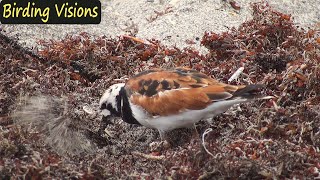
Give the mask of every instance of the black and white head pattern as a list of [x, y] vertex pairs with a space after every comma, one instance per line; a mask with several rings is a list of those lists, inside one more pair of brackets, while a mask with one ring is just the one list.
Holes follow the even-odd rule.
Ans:
[[120, 108], [118, 104], [120, 100], [120, 91], [122, 87], [126, 84], [122, 83], [118, 83], [120, 84], [115, 84], [109, 87], [105, 92], [101, 98], [99, 103], [101, 112], [103, 116], [107, 116], [112, 115], [120, 116]]

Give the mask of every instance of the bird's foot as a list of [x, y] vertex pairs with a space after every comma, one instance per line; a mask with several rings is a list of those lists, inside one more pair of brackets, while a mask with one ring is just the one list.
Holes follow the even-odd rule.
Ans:
[[169, 141], [167, 136], [165, 132], [166, 131], [158, 130], [159, 132], [161, 141], [159, 142], [153, 142], [149, 144], [150, 149], [152, 152], [157, 151], [159, 152], [160, 151], [167, 149], [171, 147], [170, 141]]
[[171, 146], [171, 144], [166, 140], [158, 142], [153, 142], [149, 144], [150, 150], [152, 152], [160, 152], [164, 150], [169, 149]]

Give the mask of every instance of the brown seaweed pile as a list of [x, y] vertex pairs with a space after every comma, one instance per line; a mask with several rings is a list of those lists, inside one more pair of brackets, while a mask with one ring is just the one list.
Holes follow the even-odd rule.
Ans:
[[[39, 41], [39, 48], [35, 53], [18, 45], [15, 41], [0, 33], [0, 178], [73, 178], [78, 179], [101, 178], [132, 178], [215, 179], [222, 178], [255, 179], [319, 177], [320, 157], [320, 31], [311, 29], [307, 30], [298, 28], [292, 23], [292, 16], [275, 11], [266, 4], [253, 4], [253, 19], [243, 23], [239, 28], [235, 28], [223, 33], [205, 32], [201, 42], [210, 52], [203, 56], [193, 49], [168, 48], [156, 40], [142, 40], [132, 36], [124, 35], [117, 38], [95, 37], [83, 32], [77, 35], [69, 35], [61, 40]], [[213, 119], [213, 124], [199, 123], [197, 128], [200, 133], [199, 137], [183, 130], [172, 131], [175, 144], [172, 148], [159, 150], [150, 148], [150, 144], [159, 140], [158, 133], [154, 130], [123, 123], [116, 119], [108, 125], [106, 135], [102, 138], [95, 135], [102, 117], [89, 115], [83, 111], [83, 107], [97, 105], [100, 96], [108, 86], [147, 69], [159, 67], [168, 68], [177, 66], [190, 67], [226, 82], [237, 69], [243, 67], [244, 71], [236, 80], [229, 83], [238, 84], [263, 83], [267, 86], [265, 93], [274, 96], [273, 100], [241, 105]], [[43, 107], [51, 110], [39, 116], [29, 114], [27, 123], [15, 123], [11, 115], [26, 104], [31, 107], [39, 107], [36, 100], [27, 98], [41, 95], [37, 102], [43, 102]], [[205, 134], [203, 143], [200, 136], [209, 128], [213, 128], [211, 132]], [[49, 123], [43, 121], [44, 116]], [[29, 126], [33, 123], [38, 126]], [[65, 140], [60, 140], [61, 135]]]

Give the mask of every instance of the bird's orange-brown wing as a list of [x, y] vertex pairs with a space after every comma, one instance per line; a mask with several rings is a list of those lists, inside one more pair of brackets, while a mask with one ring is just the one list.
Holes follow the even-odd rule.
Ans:
[[156, 69], [143, 72], [131, 78], [126, 84], [125, 88], [130, 99], [133, 104], [141, 106], [143, 108], [152, 115], [170, 115], [178, 113], [185, 110], [196, 110], [203, 109], [213, 102], [232, 98], [234, 93], [247, 86], [233, 86], [222, 83], [194, 70], [183, 68], [179, 68], [171, 70]]
[[177, 68], [172, 70], [156, 69], [148, 70], [141, 73], [131, 78], [126, 84], [127, 89], [133, 92], [137, 92], [142, 95], [152, 96], [160, 92], [174, 89], [189, 88], [193, 88], [202, 87], [210, 85], [219, 83], [219, 82], [209, 77], [204, 74], [191, 69], [183, 68]]

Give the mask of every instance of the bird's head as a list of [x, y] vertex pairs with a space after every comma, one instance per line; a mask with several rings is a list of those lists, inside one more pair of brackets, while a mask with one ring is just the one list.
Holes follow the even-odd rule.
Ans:
[[111, 116], [115, 116], [120, 117], [121, 115], [121, 102], [120, 91], [124, 86], [126, 84], [122, 83], [118, 83], [120, 84], [115, 84], [109, 87], [105, 92], [100, 99], [99, 105], [100, 105], [101, 114], [105, 117]]

